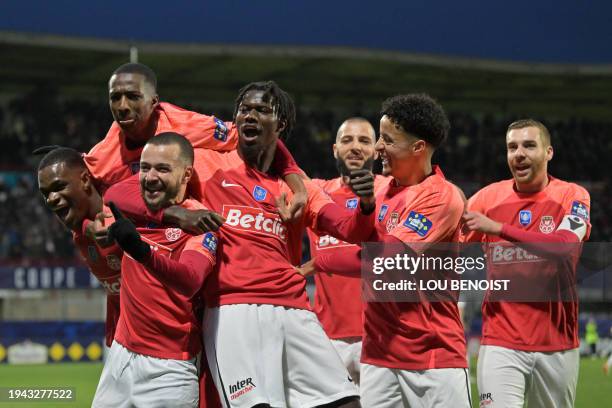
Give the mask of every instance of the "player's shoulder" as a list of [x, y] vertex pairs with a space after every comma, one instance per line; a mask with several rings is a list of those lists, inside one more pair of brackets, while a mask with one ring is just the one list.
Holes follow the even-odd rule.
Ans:
[[202, 210], [207, 208], [200, 202], [194, 199], [190, 198], [188, 198], [183, 201], [180, 205], [184, 208], [188, 210]]
[[472, 203], [478, 201], [483, 201], [490, 205], [494, 205], [498, 201], [500, 197], [504, 197], [509, 193], [513, 191], [514, 179], [506, 179], [500, 181], [494, 182], [483, 187], [475, 193], [470, 197], [469, 202]]
[[582, 199], [585, 200], [590, 198], [589, 194], [587, 190], [582, 186], [576, 183], [572, 182], [565, 181], [557, 178], [551, 177], [549, 188], [550, 192], [560, 197], [573, 197], [578, 200]]
[[311, 180], [311, 183], [315, 186], [321, 189], [327, 193], [330, 194], [340, 189], [342, 189], [343, 185], [341, 177], [337, 177], [330, 179], [318, 179], [316, 178]]

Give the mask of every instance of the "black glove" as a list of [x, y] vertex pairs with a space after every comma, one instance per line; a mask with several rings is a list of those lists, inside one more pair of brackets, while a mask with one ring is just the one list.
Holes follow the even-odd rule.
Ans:
[[374, 176], [370, 170], [364, 169], [356, 169], [350, 171], [349, 178], [349, 186], [352, 190], [360, 199], [360, 205], [361, 211], [365, 216], [370, 214], [376, 209], [376, 204], [374, 194]]
[[110, 240], [115, 240], [122, 249], [137, 261], [142, 263], [150, 257], [150, 246], [146, 243], [142, 241], [140, 235], [136, 229], [135, 225], [128, 219], [123, 216], [123, 215], [113, 202], [109, 202], [109, 206], [116, 221], [109, 227], [108, 235]]

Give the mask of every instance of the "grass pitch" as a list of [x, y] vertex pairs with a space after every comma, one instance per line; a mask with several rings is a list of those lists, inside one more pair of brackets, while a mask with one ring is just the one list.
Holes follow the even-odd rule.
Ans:
[[[102, 363], [62, 363], [56, 364], [13, 366], [4, 364], [0, 365], [0, 387], [42, 387], [46, 386], [65, 387], [74, 387], [76, 391], [76, 402], [0, 402], [0, 408], [73, 408], [90, 407], [102, 368]], [[576, 403], [575, 408], [596, 408], [609, 406], [612, 395], [612, 375], [606, 377], [602, 371], [603, 359], [597, 359], [581, 358]], [[478, 402], [475, 378], [472, 378], [472, 391], [473, 407], [478, 408]], [[476, 367], [474, 362], [472, 369]]]

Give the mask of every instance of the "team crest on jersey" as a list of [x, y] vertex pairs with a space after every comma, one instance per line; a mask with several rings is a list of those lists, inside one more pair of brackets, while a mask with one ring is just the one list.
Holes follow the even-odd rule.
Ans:
[[399, 223], [399, 213], [393, 211], [390, 215], [389, 219], [386, 224], [386, 228], [387, 232], [391, 232]]
[[255, 187], [253, 191], [253, 196], [256, 201], [262, 201], [266, 199], [267, 195], [267, 190], [262, 187], [257, 185]]
[[542, 233], [548, 234], [552, 233], [555, 229], [556, 225], [555, 226], [554, 220], [552, 216], [542, 216], [539, 228]]
[[138, 162], [133, 162], [129, 164], [132, 175], [138, 173], [140, 170], [140, 163]]
[[95, 245], [89, 245], [87, 249], [88, 251], [88, 255], [89, 259], [93, 262], [97, 262], [98, 258], [98, 253], [96, 249]]
[[357, 208], [358, 200], [357, 198], [351, 198], [346, 201], [346, 208], [351, 209], [355, 209]]
[[379, 222], [383, 221], [386, 215], [388, 210], [388, 206], [387, 204], [383, 204], [381, 207], [377, 218]]
[[433, 224], [428, 218], [412, 210], [403, 224], [406, 227], [412, 230], [422, 237], [426, 236], [431, 229]]
[[228, 131], [227, 127], [223, 121], [217, 118], [214, 119], [216, 125], [214, 133], [214, 138], [223, 142], [227, 140]]
[[519, 213], [519, 221], [521, 225], [526, 226], [530, 224], [532, 219], [532, 214], [530, 210], [521, 210]]
[[575, 215], [582, 218], [587, 221], [588, 221], [589, 217], [589, 215], [587, 207], [582, 202], [578, 201], [573, 201], [571, 209], [571, 215]]
[[106, 258], [107, 265], [111, 270], [118, 271], [121, 269], [121, 259], [117, 256], [113, 254], [109, 255], [107, 255]]
[[215, 235], [211, 232], [209, 232], [204, 235], [202, 242], [202, 246], [214, 255], [216, 253], [217, 245], [217, 239]]
[[181, 236], [183, 231], [179, 228], [167, 228], [165, 231], [165, 235], [167, 240], [171, 242], [178, 240]]

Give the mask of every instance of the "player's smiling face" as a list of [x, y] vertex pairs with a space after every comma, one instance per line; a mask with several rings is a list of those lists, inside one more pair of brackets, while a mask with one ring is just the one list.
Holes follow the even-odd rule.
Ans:
[[140, 163], [140, 178], [141, 193], [147, 207], [153, 211], [157, 211], [182, 201], [187, 183], [191, 174], [191, 167], [186, 167], [180, 159], [180, 149], [178, 145], [159, 145], [147, 144], [142, 151]]
[[333, 146], [334, 156], [338, 162], [339, 171], [343, 175], [348, 175], [348, 170], [367, 168], [371, 169], [373, 160], [375, 155], [374, 145], [375, 141], [375, 135], [374, 131], [369, 123], [362, 121], [349, 121], [342, 125], [336, 140], [336, 142]]
[[151, 116], [159, 101], [159, 99], [152, 85], [148, 83], [143, 75], [130, 73], [120, 73], [112, 76], [109, 82], [109, 104], [114, 119], [128, 138], [133, 141], [139, 143], [144, 143], [149, 136], [146, 132], [150, 126]]
[[375, 146], [383, 165], [382, 174], [386, 176], [392, 176], [397, 179], [402, 180], [412, 169], [411, 159], [414, 155], [415, 148], [418, 143], [424, 144], [424, 141], [418, 139], [408, 134], [400, 127], [395, 124], [392, 119], [385, 115], [380, 119], [380, 136]]
[[536, 127], [531, 126], [519, 129], [513, 129], [508, 132], [506, 136], [507, 156], [508, 165], [513, 176], [518, 190], [526, 192], [538, 191], [546, 185], [547, 179], [547, 162], [552, 159], [553, 153], [552, 146], [545, 144], [540, 134], [540, 130]]
[[261, 151], [275, 143], [284, 128], [284, 124], [278, 119], [270, 96], [266, 95], [264, 91], [258, 90], [251, 90], [245, 94], [238, 108], [235, 121], [239, 134], [239, 147], [243, 153], [247, 156]]
[[65, 163], [56, 163], [43, 168], [38, 173], [38, 177], [39, 189], [47, 206], [67, 228], [75, 231], [79, 230], [84, 218], [86, 218], [89, 211], [89, 196], [87, 192], [89, 188], [93, 188], [89, 174], [86, 169], [68, 168]]

